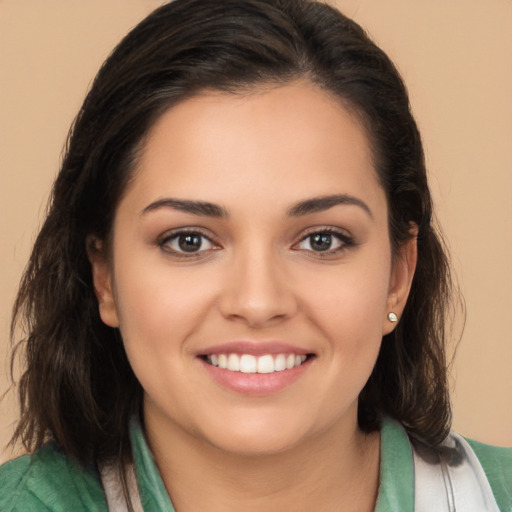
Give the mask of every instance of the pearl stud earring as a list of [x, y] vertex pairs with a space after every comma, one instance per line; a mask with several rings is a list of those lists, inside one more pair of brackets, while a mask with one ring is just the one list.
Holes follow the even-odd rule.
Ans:
[[396, 314], [393, 312], [389, 312], [387, 316], [388, 320], [393, 323], [397, 322], [398, 318]]

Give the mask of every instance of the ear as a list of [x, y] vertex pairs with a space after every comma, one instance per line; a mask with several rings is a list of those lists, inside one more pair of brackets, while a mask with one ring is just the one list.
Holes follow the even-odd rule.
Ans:
[[87, 237], [87, 250], [88, 256], [92, 269], [93, 282], [95, 294], [98, 300], [100, 317], [105, 324], [111, 327], [119, 327], [119, 322], [112, 283], [112, 276], [111, 265], [108, 259], [101, 241], [94, 237]]
[[418, 230], [416, 225], [411, 227], [410, 238], [400, 246], [393, 260], [393, 265], [391, 274], [386, 313], [383, 324], [383, 335], [389, 334], [397, 324], [390, 321], [387, 315], [392, 312], [400, 319], [406, 304], [407, 299], [409, 294], [417, 262], [417, 238]]

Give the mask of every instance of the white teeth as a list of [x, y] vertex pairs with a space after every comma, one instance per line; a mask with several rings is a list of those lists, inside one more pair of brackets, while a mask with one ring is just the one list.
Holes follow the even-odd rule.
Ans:
[[239, 357], [235, 354], [230, 354], [227, 359], [227, 369], [233, 371], [239, 371], [240, 369], [240, 361]]
[[272, 356], [273, 355], [265, 355], [258, 358], [257, 365], [258, 369], [258, 373], [273, 373], [274, 371], [274, 360]]
[[214, 354], [207, 356], [207, 361], [214, 366], [232, 371], [239, 371], [243, 373], [258, 373], [263, 374], [281, 371], [299, 366], [307, 359], [307, 355], [285, 354], [280, 354], [276, 355], [266, 354], [258, 357], [250, 354], [243, 354], [241, 355], [234, 353], [228, 354]]
[[245, 354], [240, 357], [240, 371], [243, 373], [256, 373], [257, 371], [257, 361], [255, 356], [247, 354]]
[[277, 371], [282, 371], [286, 369], [286, 358], [284, 354], [280, 354], [275, 357], [274, 364], [274, 370]]

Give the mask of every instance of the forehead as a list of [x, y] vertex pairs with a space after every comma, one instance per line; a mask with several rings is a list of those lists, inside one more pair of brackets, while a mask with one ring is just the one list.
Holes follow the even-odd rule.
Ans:
[[241, 94], [206, 92], [184, 101], [171, 108], [161, 116], [149, 132], [142, 149], [132, 186], [146, 202], [161, 194], [224, 203], [228, 194], [242, 194], [247, 197], [257, 197], [264, 201], [266, 196], [280, 192], [279, 199], [291, 203], [307, 196], [318, 196], [330, 193], [360, 193], [368, 199], [381, 201], [383, 194], [374, 169], [370, 143], [360, 120], [331, 95], [310, 84], [299, 82], [283, 86]]

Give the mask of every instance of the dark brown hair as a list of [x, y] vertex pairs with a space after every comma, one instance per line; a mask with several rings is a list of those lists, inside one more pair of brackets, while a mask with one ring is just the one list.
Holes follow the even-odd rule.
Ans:
[[87, 237], [108, 241], [117, 204], [136, 166], [137, 153], [148, 130], [165, 110], [207, 88], [237, 94], [260, 87], [284, 84], [297, 79], [307, 80], [337, 97], [363, 120], [372, 146], [376, 172], [388, 198], [391, 243], [395, 251], [410, 235], [412, 222], [418, 227], [418, 263], [408, 303], [396, 329], [384, 338], [377, 364], [360, 396], [359, 425], [364, 431], [378, 430], [380, 418], [386, 414], [402, 422], [410, 434], [435, 447], [448, 433], [451, 418], [447, 384], [445, 353], [445, 314], [450, 294], [450, 276], [445, 253], [432, 221], [432, 205], [420, 136], [410, 110], [407, 91], [394, 65], [355, 22], [323, 3], [304, 0], [176, 0], [157, 9], [126, 36], [101, 68], [72, 127], [61, 169], [53, 188], [46, 218], [38, 236], [15, 303], [12, 333], [22, 326], [26, 335], [17, 347], [24, 350], [25, 369], [19, 383], [21, 416], [14, 439], [20, 439], [30, 451], [52, 437], [68, 455], [84, 463], [113, 459], [121, 464], [130, 457], [128, 428], [129, 418], [141, 412], [142, 390], [129, 365], [118, 331], [101, 323], [86, 248]]

